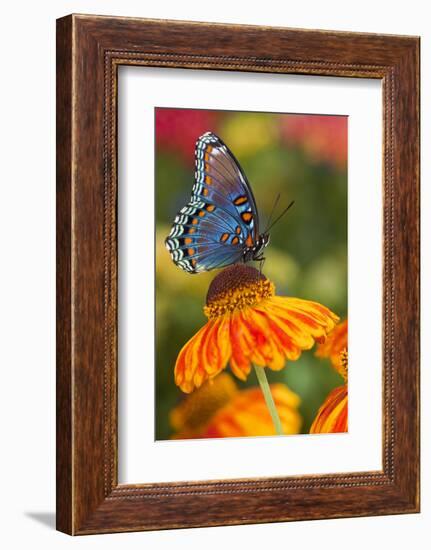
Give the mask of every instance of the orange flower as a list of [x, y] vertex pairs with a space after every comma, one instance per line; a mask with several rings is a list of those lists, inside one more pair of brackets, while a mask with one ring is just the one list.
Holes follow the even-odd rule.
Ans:
[[316, 356], [322, 358], [329, 358], [334, 368], [343, 376], [345, 375], [342, 358], [342, 353], [348, 350], [348, 323], [347, 319], [338, 324], [327, 337], [326, 341], [318, 346], [316, 352]]
[[[338, 387], [331, 391], [318, 411], [310, 429], [310, 433], [332, 433], [347, 432], [348, 428], [348, 389], [347, 383], [342, 386]], [[347, 351], [341, 352], [340, 365], [341, 363], [340, 371], [347, 382], [347, 376], [348, 366]]]
[[320, 408], [316, 416], [310, 429], [310, 434], [323, 433], [332, 433], [347, 432], [348, 410], [348, 398], [347, 385], [343, 385], [332, 390]]
[[281, 370], [285, 365], [285, 361], [298, 359], [302, 351], [312, 348], [315, 341], [322, 342], [338, 321], [338, 317], [327, 308], [317, 303], [296, 298], [275, 296], [274, 284], [256, 269], [247, 265], [237, 264], [225, 269], [215, 277], [209, 288], [204, 311], [209, 320], [185, 345], [179, 353], [175, 367], [175, 382], [185, 393], [189, 393], [220, 373], [230, 363], [231, 370], [241, 381], [246, 379], [253, 364], [261, 367], [266, 366], [273, 370]]
[[[232, 377], [226, 373], [222, 373], [214, 379], [208, 381], [192, 394], [187, 396], [180, 404], [171, 411], [170, 420], [172, 426], [176, 432], [173, 438], [178, 439], [265, 436], [275, 435], [275, 429], [261, 392], [258, 387], [242, 390], [238, 389]], [[281, 421], [284, 434], [295, 434], [299, 432], [302, 421], [297, 409], [299, 404], [299, 397], [283, 384], [272, 384], [271, 390]]]

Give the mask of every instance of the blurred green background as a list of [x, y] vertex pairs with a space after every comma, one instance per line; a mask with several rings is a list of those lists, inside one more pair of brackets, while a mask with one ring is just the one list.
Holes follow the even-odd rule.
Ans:
[[[218, 271], [194, 275], [187, 274], [174, 265], [164, 245], [164, 240], [179, 209], [188, 202], [194, 180], [194, 150], [196, 139], [205, 131], [212, 131], [221, 137], [239, 161], [252, 187], [257, 203], [262, 231], [265, 227], [276, 196], [280, 192], [279, 211], [293, 199], [296, 203], [271, 231], [271, 243], [265, 251], [266, 260], [263, 271], [275, 284], [277, 294], [294, 296], [319, 302], [331, 309], [342, 318], [347, 317], [347, 117], [333, 116], [260, 113], [157, 108], [155, 113], [156, 133], [156, 418], [156, 439], [168, 439], [172, 433], [169, 423], [169, 412], [185, 396], [174, 383], [173, 369], [180, 348], [207, 322], [202, 310], [209, 284]], [[317, 359], [312, 350], [304, 353], [298, 361], [289, 363], [280, 373], [267, 370], [269, 382], [284, 382], [301, 397], [302, 433], [307, 433], [317, 411], [331, 389], [342, 384], [343, 380], [330, 365], [329, 360]], [[246, 383], [238, 381], [240, 387], [258, 384], [252, 372]]]

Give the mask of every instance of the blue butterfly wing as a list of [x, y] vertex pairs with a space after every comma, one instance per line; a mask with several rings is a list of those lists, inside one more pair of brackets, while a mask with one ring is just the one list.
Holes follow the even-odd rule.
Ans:
[[238, 240], [237, 244], [229, 244], [221, 243], [218, 235], [226, 235], [231, 236], [231, 232], [235, 226], [235, 221], [230, 214], [222, 214], [207, 210], [208, 206], [212, 210], [212, 204], [193, 200], [180, 210], [175, 219], [170, 234], [165, 242], [172, 259], [176, 265], [190, 273], [197, 273], [227, 266], [237, 262], [241, 259], [243, 251], [242, 243]]
[[249, 184], [237, 161], [226, 145], [214, 133], [208, 132], [197, 140], [195, 152], [196, 172], [192, 195], [189, 203], [177, 214], [169, 236], [166, 240], [166, 245], [175, 264], [187, 271], [193, 273], [224, 267], [240, 261], [245, 247], [253, 245], [258, 235], [258, 216], [255, 201]]
[[211, 132], [208, 132], [198, 139], [195, 151], [195, 162], [196, 166], [195, 183], [192, 193], [203, 200], [208, 200], [229, 212], [240, 225], [245, 234], [251, 233], [254, 242], [258, 236], [259, 222], [256, 204], [251, 187], [245, 175], [233, 154], [220, 138]]

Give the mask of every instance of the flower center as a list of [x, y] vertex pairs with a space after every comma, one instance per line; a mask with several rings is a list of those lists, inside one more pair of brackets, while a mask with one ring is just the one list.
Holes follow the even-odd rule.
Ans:
[[340, 356], [340, 360], [341, 372], [340, 372], [343, 377], [345, 381], [347, 381], [348, 371], [348, 353], [346, 348], [345, 348], [341, 351]]
[[208, 290], [204, 312], [208, 318], [214, 318], [233, 311], [239, 309], [255, 305], [264, 299], [273, 296], [275, 292], [274, 284], [270, 281], [259, 271], [253, 267], [241, 264], [236, 264], [225, 269], [214, 278]]
[[194, 430], [204, 427], [211, 418], [217, 411], [228, 403], [237, 392], [237, 387], [232, 377], [226, 373], [221, 373], [213, 379], [209, 380], [194, 392], [190, 394], [178, 405], [170, 412], [170, 421], [174, 429], [178, 431], [187, 429]]

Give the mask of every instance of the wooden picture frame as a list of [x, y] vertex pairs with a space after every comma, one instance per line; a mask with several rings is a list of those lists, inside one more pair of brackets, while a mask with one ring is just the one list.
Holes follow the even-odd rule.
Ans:
[[[57, 529], [70, 534], [79, 534], [254, 523], [419, 512], [419, 38], [415, 37], [124, 18], [72, 15], [57, 20]], [[117, 477], [117, 257], [116, 224], [117, 173], [117, 70], [120, 65], [206, 69], [381, 79], [383, 86], [383, 192], [384, 196], [383, 335], [383, 471], [289, 477], [133, 485], [119, 485]]]

